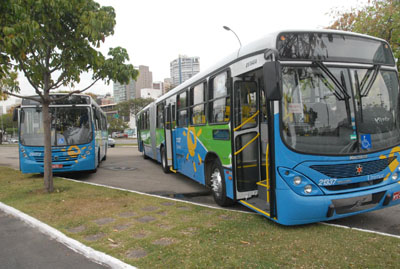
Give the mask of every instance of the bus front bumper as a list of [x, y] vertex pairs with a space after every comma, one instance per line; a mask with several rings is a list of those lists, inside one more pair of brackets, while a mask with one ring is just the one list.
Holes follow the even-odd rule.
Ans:
[[[79, 158], [77, 162], [73, 161], [59, 162], [55, 163], [54, 161], [52, 164], [52, 169], [53, 173], [71, 172], [78, 171], [90, 171], [95, 169], [95, 163], [94, 158]], [[21, 164], [20, 168], [22, 173], [44, 173], [44, 163], [25, 159]]]
[[277, 222], [286, 225], [296, 225], [331, 220], [346, 217], [357, 214], [376, 210], [400, 204], [400, 181], [377, 188], [351, 193], [333, 195], [313, 196], [303, 196], [296, 194], [291, 189], [276, 189], [278, 215]]

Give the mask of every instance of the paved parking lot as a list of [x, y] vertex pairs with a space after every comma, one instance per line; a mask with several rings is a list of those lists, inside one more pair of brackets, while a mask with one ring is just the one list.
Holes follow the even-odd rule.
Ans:
[[[157, 162], [150, 160], [144, 160], [136, 147], [117, 147], [108, 149], [107, 160], [101, 164], [96, 174], [77, 173], [64, 175], [67, 177], [84, 181], [107, 185], [126, 189], [178, 198], [217, 207], [208, 189], [180, 174], [164, 174], [161, 167]], [[330, 223], [371, 230], [397, 235], [400, 235], [400, 205], [382, 210], [358, 215], [348, 218], [331, 221]], [[8, 166], [18, 169], [18, 165], [17, 146], [9, 147], [2, 146], [0, 152], [0, 166]], [[231, 209], [242, 210], [248, 210], [240, 205], [236, 205]]]

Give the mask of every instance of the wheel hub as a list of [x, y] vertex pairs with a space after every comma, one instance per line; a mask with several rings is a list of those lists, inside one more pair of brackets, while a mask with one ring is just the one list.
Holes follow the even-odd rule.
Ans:
[[221, 196], [222, 188], [222, 179], [221, 174], [218, 168], [217, 168], [212, 172], [211, 177], [211, 186], [214, 193], [217, 197], [219, 197]]

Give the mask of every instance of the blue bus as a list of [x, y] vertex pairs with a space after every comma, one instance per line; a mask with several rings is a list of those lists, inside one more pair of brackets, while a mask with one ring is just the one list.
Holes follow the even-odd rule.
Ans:
[[[106, 159], [108, 138], [106, 115], [89, 95], [77, 95], [75, 94], [60, 100], [66, 94], [53, 94], [54, 102], [50, 105], [51, 121], [52, 167], [54, 173], [84, 171], [96, 172], [101, 161]], [[24, 173], [44, 173], [44, 137], [41, 104], [30, 99], [23, 99], [19, 111], [19, 150], [20, 170]]]
[[179, 172], [210, 188], [217, 204], [227, 206], [237, 202], [280, 224], [295, 225], [336, 219], [400, 204], [400, 134], [399, 81], [395, 61], [390, 47], [386, 41], [369, 36], [341, 31], [319, 30], [315, 31], [278, 31], [241, 48], [211, 68], [198, 74], [156, 100], [138, 114], [138, 137], [139, 149], [145, 158], [152, 158], [160, 162], [165, 172]]

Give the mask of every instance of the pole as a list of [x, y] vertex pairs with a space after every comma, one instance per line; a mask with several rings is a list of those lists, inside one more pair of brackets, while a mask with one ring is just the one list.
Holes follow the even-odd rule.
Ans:
[[237, 34], [230, 28], [226, 26], [223, 26], [224, 29], [228, 31], [231, 31], [236, 37], [238, 41], [240, 46], [238, 51], [237, 54], [237, 58], [239, 55], [239, 53], [242, 46], [242, 44]]

